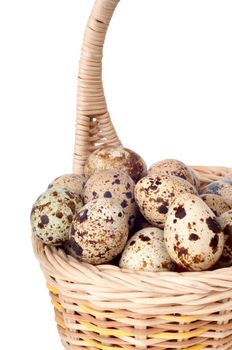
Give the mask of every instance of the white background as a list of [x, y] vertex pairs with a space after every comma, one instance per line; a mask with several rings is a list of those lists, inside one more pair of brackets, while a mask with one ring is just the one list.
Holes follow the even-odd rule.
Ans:
[[[0, 144], [1, 154], [0, 163], [2, 188], [0, 192], [1, 214], [1, 251], [0, 255], [1, 281], [0, 289], [1, 297], [0, 319], [1, 349], [28, 349], [39, 350], [62, 349], [56, 331], [52, 309], [42, 274], [32, 252], [30, 237], [29, 213], [33, 202], [53, 178], [71, 171], [73, 150], [76, 101], [76, 81], [79, 56], [84, 28], [94, 0], [0, 0]], [[232, 2], [228, 0], [122, 0], [112, 22], [107, 39], [104, 58], [104, 79], [107, 99], [112, 118], [123, 143], [143, 156], [148, 164], [167, 157], [173, 157], [190, 164], [227, 165], [232, 166], [231, 154], [232, 76]]]

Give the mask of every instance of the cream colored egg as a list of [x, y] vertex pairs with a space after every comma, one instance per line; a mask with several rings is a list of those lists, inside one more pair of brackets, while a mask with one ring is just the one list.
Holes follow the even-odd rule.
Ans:
[[223, 252], [217, 264], [217, 267], [227, 267], [232, 266], [232, 210], [229, 211], [224, 213], [218, 218], [218, 220], [223, 230], [225, 237], [225, 243]]
[[87, 203], [77, 214], [74, 219], [71, 227], [69, 244], [71, 248], [79, 258], [81, 260], [95, 265], [109, 262], [122, 251], [126, 243], [128, 236], [128, 226], [127, 217], [124, 212], [123, 209], [117, 200], [100, 198]]
[[170, 257], [167, 252], [164, 242], [163, 231], [159, 229], [154, 227], [145, 228], [134, 234], [128, 242], [122, 254], [119, 265], [121, 267], [129, 270], [140, 271], [160, 271], [171, 270], [175, 267]]
[[106, 146], [96, 150], [90, 154], [86, 162], [84, 171], [87, 178], [92, 175], [96, 172], [103, 170], [110, 169], [117, 169], [127, 174], [136, 182], [141, 178], [147, 174], [147, 168], [146, 164], [140, 155], [129, 149], [125, 148], [121, 146]]
[[201, 195], [201, 197], [202, 199], [214, 213], [217, 217], [226, 212], [230, 210], [232, 208], [224, 201], [223, 197], [220, 196], [215, 194], [205, 194]]
[[167, 159], [158, 162], [152, 165], [148, 170], [148, 175], [150, 176], [167, 175], [176, 176], [188, 181], [189, 182], [193, 185], [197, 185], [197, 180], [195, 179], [196, 175], [189, 167], [182, 162], [178, 160], [172, 159]]
[[216, 181], [206, 186], [203, 191], [203, 194], [216, 194], [222, 197], [227, 204], [231, 207], [232, 207], [232, 180], [228, 179], [221, 179], [223, 180]]
[[118, 200], [120, 204], [128, 218], [128, 223], [130, 228], [132, 228], [134, 223], [135, 218], [137, 213], [137, 207], [134, 196], [134, 189], [135, 185], [133, 180], [126, 174], [118, 170], [113, 169], [106, 170], [100, 171], [92, 175], [88, 180], [85, 185], [84, 192], [84, 199], [85, 203], [98, 198], [112, 198]]
[[80, 175], [74, 174], [67, 174], [59, 177], [54, 180], [49, 184], [48, 189], [57, 187], [61, 188], [65, 188], [75, 193], [83, 199], [83, 195], [84, 187], [86, 181], [85, 177]]
[[35, 236], [41, 240], [46, 244], [51, 245], [57, 245], [61, 244], [66, 241], [69, 237], [69, 231], [73, 218], [78, 210], [83, 206], [83, 203], [79, 197], [75, 193], [63, 188], [52, 188], [45, 192], [38, 198], [33, 206], [31, 213], [31, 219], [32, 231]]
[[164, 230], [164, 238], [166, 247], [169, 254], [174, 262], [190, 271], [197, 271], [209, 269], [211, 267], [218, 261], [222, 253], [224, 245], [224, 234], [213, 212], [205, 203], [202, 199], [192, 194], [185, 194], [178, 197], [170, 206]]
[[228, 180], [226, 179], [232, 180], [232, 172], [228, 173], [223, 179], [224, 180]]
[[135, 198], [141, 212], [148, 222], [153, 225], [159, 227], [163, 229], [166, 218], [170, 204], [174, 201], [177, 196], [184, 193], [196, 193], [195, 187], [185, 180], [175, 176], [162, 175], [154, 177], [148, 176], [142, 179], [136, 184], [135, 189]]

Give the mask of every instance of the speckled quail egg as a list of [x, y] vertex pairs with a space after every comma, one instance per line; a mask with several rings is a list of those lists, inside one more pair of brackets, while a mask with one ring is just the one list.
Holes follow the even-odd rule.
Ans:
[[187, 193], [179, 196], [170, 206], [164, 230], [164, 238], [167, 251], [174, 262], [190, 271], [197, 271], [209, 269], [211, 267], [218, 261], [222, 253], [224, 245], [224, 235], [221, 227], [212, 211], [200, 197]]
[[166, 218], [170, 204], [174, 201], [177, 196], [183, 193], [196, 193], [195, 187], [185, 180], [175, 176], [162, 175], [154, 177], [148, 176], [142, 179], [136, 184], [135, 189], [135, 198], [141, 212], [148, 222], [153, 225], [159, 227], [163, 229]]
[[67, 175], [63, 175], [57, 178], [49, 184], [48, 189], [57, 187], [61, 188], [65, 188], [75, 193], [83, 199], [83, 195], [84, 187], [86, 181], [85, 177], [80, 175], [74, 174], [65, 174]]
[[126, 243], [128, 236], [128, 226], [127, 217], [124, 212], [123, 209], [118, 201], [111, 199], [100, 198], [87, 203], [76, 215], [73, 221], [70, 231], [70, 238], [69, 242], [73, 250], [82, 262], [83, 261], [95, 265], [109, 262], [122, 251]]
[[223, 197], [220, 196], [215, 194], [204, 194], [200, 196], [202, 199], [214, 213], [217, 217], [226, 212], [230, 210], [232, 208], [224, 201]]
[[84, 169], [86, 177], [89, 177], [98, 171], [109, 169], [117, 169], [127, 174], [136, 182], [147, 174], [147, 167], [143, 159], [138, 154], [133, 151], [128, 149], [121, 146], [107, 146], [97, 150], [90, 155], [87, 160], [85, 165], [85, 169]]
[[193, 185], [196, 186], [198, 185], [197, 181], [197, 177], [193, 170], [186, 165], [182, 162], [178, 160], [172, 159], [166, 159], [168, 160], [163, 160], [156, 163], [151, 166], [148, 170], [148, 174], [149, 176], [168, 175], [176, 176], [188, 181], [189, 182]]
[[220, 268], [224, 267], [228, 267], [232, 265], [232, 210], [229, 211], [224, 213], [218, 218], [218, 220], [223, 230], [225, 238], [225, 242], [224, 249], [222, 255], [219, 260], [216, 267], [220, 267]]
[[141, 230], [131, 237], [126, 246], [122, 254], [119, 265], [121, 267], [129, 270], [142, 271], [160, 271], [171, 270], [175, 267], [166, 249], [164, 242], [163, 231], [158, 228], [151, 227], [149, 228], [145, 228]]
[[203, 191], [203, 194], [210, 194], [208, 193], [220, 195], [228, 205], [232, 207], [232, 180], [228, 179], [221, 179], [223, 180], [216, 181], [206, 186]]
[[228, 180], [226, 179], [232, 180], [232, 172], [228, 173], [223, 179], [223, 180], [225, 179]]
[[118, 200], [120, 204], [128, 218], [128, 223], [130, 228], [132, 228], [134, 223], [135, 218], [137, 211], [137, 207], [134, 196], [134, 189], [135, 185], [133, 180], [126, 174], [118, 170], [114, 169], [107, 170], [101, 171], [92, 175], [86, 183], [84, 190], [84, 199], [85, 203], [98, 198], [112, 198]]
[[43, 193], [36, 201], [32, 209], [31, 215], [31, 219], [32, 231], [35, 236], [41, 240], [46, 244], [51, 245], [56, 245], [61, 244], [66, 241], [69, 237], [69, 231], [73, 218], [76, 213], [83, 205], [83, 203], [80, 199], [75, 193], [63, 188], [52, 188]]

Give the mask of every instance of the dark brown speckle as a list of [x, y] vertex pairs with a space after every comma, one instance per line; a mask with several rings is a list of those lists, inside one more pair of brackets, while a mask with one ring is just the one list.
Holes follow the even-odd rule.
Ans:
[[168, 207], [164, 205], [161, 205], [158, 209], [159, 213], [162, 214], [167, 214], [168, 212]]
[[97, 199], [98, 197], [98, 196], [97, 192], [93, 191], [92, 194], [94, 199]]
[[60, 219], [63, 217], [63, 213], [59, 211], [56, 212], [56, 217]]
[[186, 212], [183, 206], [179, 206], [178, 208], [174, 208], [175, 212], [175, 217], [179, 219], [183, 219], [186, 215]]
[[178, 256], [179, 258], [183, 256], [184, 255], [188, 255], [188, 249], [187, 249], [183, 247], [182, 247], [180, 248], [179, 248], [178, 252]]
[[219, 238], [217, 234], [215, 234], [215, 236], [211, 239], [210, 244], [211, 249], [212, 247], [213, 253], [214, 255], [217, 251], [219, 240]]
[[[120, 184], [120, 180], [118, 179], [117, 179], [113, 181], [112, 184], [113, 185], [117, 184], [118, 186]], [[115, 177], [115, 176], [114, 175], [114, 177]]]
[[196, 241], [200, 239], [200, 238], [197, 234], [193, 233], [192, 232], [189, 236], [189, 240], [192, 241]]
[[145, 236], [142, 234], [140, 234], [139, 237], [143, 242], [147, 242], [151, 240], [150, 237], [146, 236]]
[[41, 217], [41, 221], [43, 225], [45, 225], [49, 223], [49, 217], [46, 215], [42, 215]]
[[104, 194], [104, 198], [112, 198], [112, 193], [110, 191], [106, 191]]
[[208, 217], [210, 218], [206, 219], [206, 224], [207, 222], [208, 227], [213, 233], [218, 234], [222, 232], [221, 226], [220, 225], [217, 221], [216, 218]]
[[69, 201], [67, 204], [67, 205], [71, 210], [73, 214], [74, 215], [76, 211], [76, 206], [74, 202], [73, 201]]
[[123, 200], [121, 204], [122, 208], [126, 208], [128, 206], [128, 202], [125, 200]]
[[73, 216], [72, 215], [68, 215], [67, 218], [69, 223], [71, 224], [73, 219]]

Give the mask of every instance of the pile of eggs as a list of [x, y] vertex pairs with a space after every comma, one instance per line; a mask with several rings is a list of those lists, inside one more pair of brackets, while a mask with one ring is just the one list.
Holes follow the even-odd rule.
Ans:
[[176, 159], [164, 160], [154, 164], [148, 170], [144, 161], [137, 153], [122, 147], [107, 146], [94, 151], [88, 158], [85, 165], [84, 176], [74, 174], [64, 175], [54, 180], [43, 194], [34, 203], [31, 214], [32, 233], [46, 245], [62, 246], [66, 253], [81, 261], [96, 265], [107, 263], [119, 264], [120, 268], [137, 271], [198, 271], [232, 266], [232, 174], [201, 189], [199, 180], [191, 168]]

